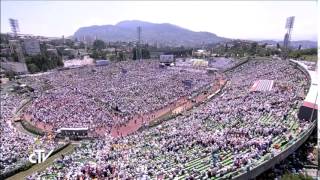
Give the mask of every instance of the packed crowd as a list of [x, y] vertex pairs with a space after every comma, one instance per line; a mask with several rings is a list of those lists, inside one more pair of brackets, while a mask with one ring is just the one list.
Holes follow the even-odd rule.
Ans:
[[64, 71], [60, 71], [35, 77], [27, 77], [20, 80], [20, 82], [30, 85], [35, 89], [35, 93], [37, 97], [25, 112], [32, 115], [34, 119], [50, 124], [54, 124], [55, 127], [87, 127], [85, 126], [93, 127], [98, 124], [108, 126], [123, 124], [127, 123], [134, 115], [144, 115], [167, 106], [175, 102], [182, 97], [186, 97], [202, 90], [215, 82], [215, 76], [203, 73], [182, 71], [163, 68], [159, 68], [159, 61], [140, 61], [138, 62], [127, 62], [113, 63], [104, 67], [91, 67], [80, 69]]
[[29, 155], [31, 154], [33, 149], [43, 149], [50, 150], [54, 149], [57, 144], [53, 141], [49, 141], [44, 137], [34, 137], [30, 135], [23, 133], [18, 130], [14, 124], [15, 113], [20, 106], [24, 99], [23, 95], [19, 95], [11, 93], [2, 93], [1, 91], [1, 96], [0, 131], [1, 136], [0, 137], [0, 174], [7, 172], [17, 167], [25, 164], [28, 160]]
[[[134, 179], [153, 179], [157, 178], [172, 179], [208, 179], [214, 177], [222, 177], [227, 178], [249, 169], [261, 162], [266, 157], [274, 156], [287, 144], [310, 126], [310, 122], [297, 119], [297, 108], [301, 105], [303, 94], [307, 91], [308, 83], [307, 77], [301, 72], [290, 65], [288, 61], [272, 60], [250, 60], [250, 61], [231, 71], [226, 74], [230, 81], [226, 86], [222, 94], [215, 97], [208, 102], [183, 115], [177, 117], [160, 125], [137, 132], [129, 136], [114, 139], [109, 137], [91, 142], [80, 147], [71, 155], [64, 156], [57, 160], [54, 165], [43, 172], [38, 172], [27, 178], [31, 179], [52, 176], [58, 179], [66, 178], [77, 179], [107, 178]], [[255, 80], [266, 79], [274, 80], [275, 84], [272, 90], [268, 92], [249, 92], [250, 88]]]
[[103, 124], [106, 126], [111, 126], [112, 120], [111, 115], [106, 112], [102, 103], [98, 103], [92, 98], [78, 94], [76, 92], [58, 89], [54, 89], [49, 93], [40, 97], [41, 98], [36, 98], [33, 102], [28, 108], [26, 112], [32, 114], [38, 120], [55, 126], [56, 127], [87, 127], [94, 128]]
[[317, 138], [317, 129], [314, 129], [313, 133], [310, 136], [306, 142], [295, 152], [287, 158], [286, 159], [282, 161], [273, 168], [265, 172], [256, 178], [259, 180], [268, 179], [281, 179], [288, 173], [298, 175], [298, 174], [303, 175], [307, 174], [308, 176], [315, 177], [317, 176], [317, 174], [309, 173], [312, 172], [317, 171], [318, 163], [317, 154], [316, 156]]

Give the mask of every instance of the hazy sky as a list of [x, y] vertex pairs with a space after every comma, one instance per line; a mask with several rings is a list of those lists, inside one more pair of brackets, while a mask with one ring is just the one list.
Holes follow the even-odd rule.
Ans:
[[1, 32], [10, 32], [8, 20], [10, 18], [18, 19], [21, 33], [49, 36], [67, 36], [71, 35], [79, 28], [84, 26], [114, 24], [124, 20], [140, 20], [158, 23], [171, 23], [195, 31], [208, 31], [224, 37], [246, 39], [283, 39], [285, 31], [285, 22], [287, 17], [292, 16], [296, 16], [292, 38], [294, 40], [317, 40], [317, 2], [313, 1], [267, 1], [263, 2], [253, 1], [234, 2], [230, 1], [225, 2], [211, 1], [193, 2], [189, 1], [185, 2], [179, 1], [174, 2], [166, 1], [158, 2], [130, 1], [126, 2], [98, 1], [93, 2], [85, 1], [1, 1]]

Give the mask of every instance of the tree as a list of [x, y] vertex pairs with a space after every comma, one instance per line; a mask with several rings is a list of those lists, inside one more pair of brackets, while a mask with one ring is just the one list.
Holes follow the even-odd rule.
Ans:
[[142, 59], [150, 59], [150, 51], [147, 49], [142, 49]]
[[5, 44], [9, 44], [9, 36], [6, 34], [2, 34], [1, 32], [0, 37], [0, 41]]
[[256, 54], [258, 43], [257, 42], [253, 42], [252, 44], [251, 42], [251, 46], [249, 52], [251, 55], [252, 55]]
[[45, 54], [47, 51], [47, 44], [45, 43], [40, 43], [40, 54]]
[[136, 60], [137, 58], [137, 49], [135, 48], [132, 49], [133, 56], [133, 60]]
[[66, 45], [72, 48], [74, 48], [74, 41], [70, 40], [71, 39], [66, 39], [65, 42]]
[[45, 52], [45, 53], [41, 55], [37, 55], [28, 57], [26, 57], [26, 63], [29, 70], [32, 73], [43, 71], [47, 71], [47, 70], [62, 66], [63, 66], [63, 64], [61, 56], [57, 55], [57, 54]]
[[57, 64], [58, 67], [60, 67], [64, 66], [64, 64], [61, 57], [58, 57]]
[[98, 50], [100, 50], [105, 49], [106, 45], [105, 45], [104, 41], [100, 40], [95, 40], [93, 43], [93, 49]]
[[15, 52], [13, 52], [12, 57], [14, 61], [15, 62], [19, 62], [19, 58], [17, 53]]
[[117, 56], [114, 54], [112, 54], [107, 57], [111, 60], [109, 61], [117, 61]]
[[40, 70], [35, 64], [31, 63], [32, 64], [27, 64], [28, 69], [30, 73], [35, 73], [40, 71]]
[[107, 54], [107, 53], [100, 50], [93, 50], [91, 54], [90, 55], [91, 58], [96, 59], [105, 59]]
[[70, 54], [68, 57], [68, 59], [74, 59], [75, 57], [75, 55], [74, 54]]
[[85, 46], [84, 42], [81, 41], [79, 45], [80, 50], [81, 49], [84, 49], [85, 47]]
[[266, 48], [267, 44], [268, 43], [264, 43], [262, 46], [262, 48]]
[[140, 51], [135, 48], [134, 47], [132, 51], [133, 55], [133, 60], [135, 60], [140, 59], [141, 56], [141, 59], [146, 59], [150, 59], [150, 51], [146, 48], [144, 48], [140, 49]]
[[126, 60], [126, 57], [124, 53], [123, 52], [119, 52], [118, 55], [118, 59], [119, 61], [123, 61]]
[[280, 51], [278, 49], [276, 50], [271, 50], [271, 53], [270, 51], [271, 55], [280, 55]]
[[317, 55], [318, 54], [317, 49], [318, 48], [308, 48], [310, 49], [305, 49], [301, 50], [301, 53], [304, 55]]
[[301, 57], [301, 52], [299, 51], [293, 51], [289, 52], [288, 56], [292, 58], [297, 58]]

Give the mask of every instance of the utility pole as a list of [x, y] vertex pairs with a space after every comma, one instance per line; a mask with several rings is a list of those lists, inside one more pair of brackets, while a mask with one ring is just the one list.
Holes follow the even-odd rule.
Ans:
[[138, 53], [136, 53], [136, 59], [138, 59], [138, 54], [139, 52], [139, 60], [142, 60], [142, 53], [140, 45], [141, 43], [141, 30], [142, 32], [141, 26], [138, 26], [137, 29], [138, 40], [137, 43], [137, 51]]

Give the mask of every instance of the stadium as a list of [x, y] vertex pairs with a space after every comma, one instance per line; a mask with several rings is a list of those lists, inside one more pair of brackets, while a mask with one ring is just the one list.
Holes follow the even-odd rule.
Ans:
[[[16, 179], [23, 177], [27, 179], [253, 179], [291, 154], [303, 144], [316, 127], [317, 111], [317, 77], [315, 72], [299, 61], [270, 58], [251, 57], [225, 62], [223, 66], [216, 62], [209, 68], [194, 66], [163, 65], [162, 60], [145, 60], [113, 62], [105, 66], [88, 65], [83, 67], [49, 72], [44, 74], [21, 76], [14, 81], [6, 84], [1, 91], [1, 121], [6, 123], [1, 123], [1, 178]], [[42, 164], [33, 164], [29, 162], [31, 153], [42, 148], [45, 153], [52, 151], [50, 157]]]

